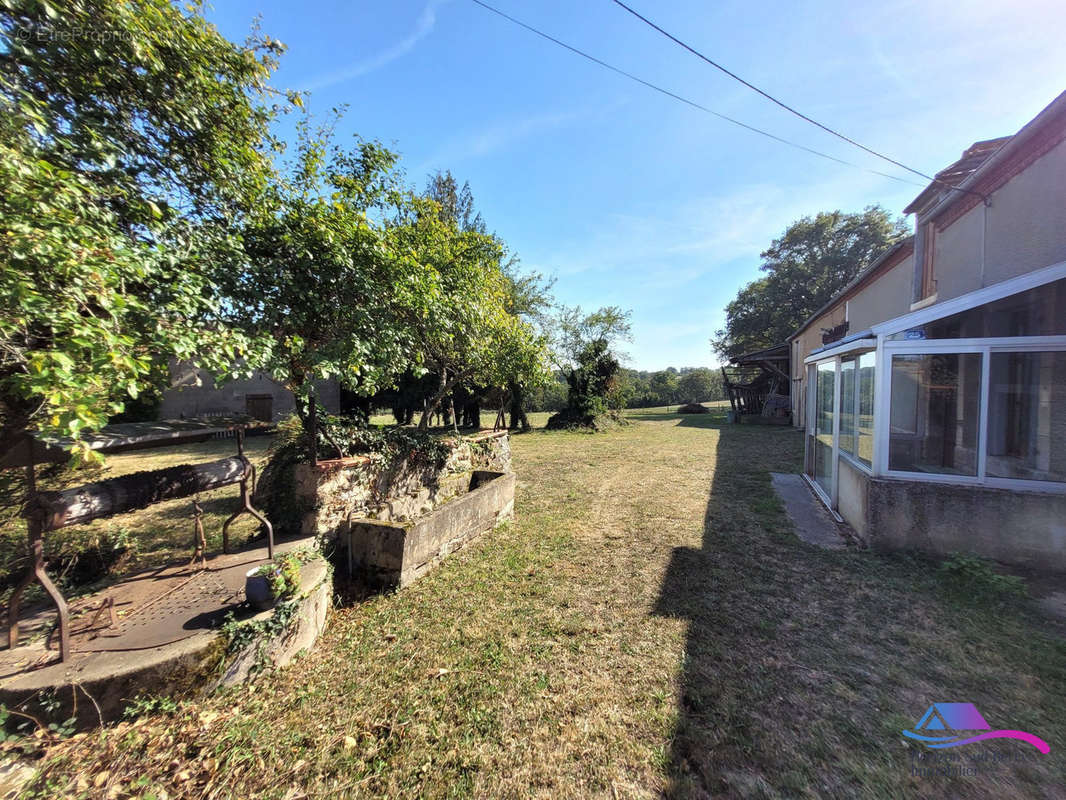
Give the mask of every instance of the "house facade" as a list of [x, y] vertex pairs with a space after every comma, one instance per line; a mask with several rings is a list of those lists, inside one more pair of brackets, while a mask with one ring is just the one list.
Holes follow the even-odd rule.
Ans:
[[1008, 562], [1066, 571], [1066, 92], [1014, 136], [973, 144], [904, 210], [915, 215], [915, 234], [886, 253], [792, 335], [793, 418], [806, 432], [805, 473], [817, 495], [874, 546], [923, 549], [937, 553], [973, 552]]
[[[258, 373], [252, 378], [225, 382], [217, 386], [211, 373], [187, 362], [173, 362], [170, 367], [171, 386], [162, 393], [159, 415], [161, 419], [174, 419], [245, 414], [259, 420], [275, 422], [294, 412], [295, 400], [293, 393], [263, 373]], [[314, 382], [316, 399], [326, 411], [336, 414], [340, 412], [340, 390], [336, 380]]]

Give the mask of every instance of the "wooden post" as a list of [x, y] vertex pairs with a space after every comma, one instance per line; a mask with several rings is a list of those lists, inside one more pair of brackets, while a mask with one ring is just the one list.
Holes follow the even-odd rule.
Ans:
[[734, 413], [735, 414], [737, 410], [737, 405], [734, 396], [733, 388], [726, 372], [725, 366], [721, 366], [721, 370], [723, 377], [724, 385]]

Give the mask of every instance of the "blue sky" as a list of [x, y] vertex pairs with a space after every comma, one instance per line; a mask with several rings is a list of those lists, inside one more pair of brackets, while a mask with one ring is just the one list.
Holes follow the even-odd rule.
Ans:
[[[407, 0], [300, 3], [277, 0], [219, 0], [208, 15], [230, 39], [243, 40], [257, 14], [265, 32], [289, 46], [274, 82], [278, 87], [311, 90], [310, 109], [319, 114], [343, 103], [350, 107], [339, 131], [381, 140], [398, 151], [410, 181], [421, 186], [438, 167], [469, 181], [483, 216], [530, 268], [555, 276], [558, 299], [590, 308], [612, 303], [633, 310], [634, 342], [628, 346], [629, 366], [644, 369], [715, 364], [708, 342], [738, 288], [758, 275], [759, 252], [794, 219], [823, 210], [853, 211], [878, 202], [897, 214], [921, 189], [830, 162], [741, 130], [598, 67], [495, 16], [467, 0]], [[749, 3], [629, 0], [636, 9], [757, 85], [846, 134], [930, 174], [955, 160], [970, 142], [1013, 133], [1066, 87], [1066, 48], [1061, 45], [1066, 6], [1059, 0], [858, 3], [838, 0]], [[489, 0], [501, 10], [620, 67], [732, 117], [871, 169], [904, 174], [797, 119], [685, 52], [607, 0]]]

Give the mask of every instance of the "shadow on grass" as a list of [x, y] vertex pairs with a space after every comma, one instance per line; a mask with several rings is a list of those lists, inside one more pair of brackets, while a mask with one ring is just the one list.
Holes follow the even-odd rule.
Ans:
[[770, 484], [769, 472], [799, 470], [802, 434], [774, 428], [720, 424], [701, 415], [688, 424], [719, 429], [715, 474], [705, 515], [702, 548], [675, 548], [654, 613], [688, 620], [678, 718], [669, 753], [668, 795], [675, 797], [744, 797], [1063, 796], [1051, 787], [1064, 785], [1062, 764], [1020, 743], [1002, 740], [974, 745], [962, 757], [1008, 758], [1016, 760], [981, 764], [977, 775], [966, 779], [922, 776], [931, 755], [901, 737], [933, 701], [975, 702], [992, 726], [1032, 731], [1060, 750], [1066, 743], [1061, 724], [1062, 697], [1066, 695], [1066, 641], [1041, 629], [1040, 619], [1023, 604], [981, 605], [943, 590], [932, 561], [904, 556], [882, 556], [866, 551], [822, 551], [797, 539]]

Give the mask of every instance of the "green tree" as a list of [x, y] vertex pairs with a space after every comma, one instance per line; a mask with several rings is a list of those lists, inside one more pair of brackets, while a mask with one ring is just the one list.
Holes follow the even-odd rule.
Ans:
[[[555, 302], [551, 291], [555, 281], [538, 272], [519, 272], [517, 258], [511, 257], [504, 260], [503, 269], [507, 298], [507, 309], [535, 330], [541, 343], [545, 346], [551, 335], [551, 318], [549, 313]], [[529, 430], [530, 426], [525, 409], [526, 397], [529, 392], [551, 382], [551, 377], [544, 368], [532, 372], [517, 372], [508, 379], [507, 384], [511, 429]]]
[[433, 274], [421, 262], [396, 251], [381, 217], [405, 201], [395, 168], [396, 155], [377, 143], [356, 139], [351, 149], [335, 145], [332, 136], [335, 120], [317, 128], [305, 117], [298, 125], [295, 154], [279, 178], [265, 189], [243, 231], [241, 259], [226, 271], [227, 323], [253, 337], [270, 339], [270, 350], [257, 365], [296, 394], [298, 413], [307, 424], [306, 402], [314, 379], [334, 378], [360, 396], [368, 397], [414, 365], [417, 359], [410, 322], [427, 314], [435, 287]]
[[620, 342], [631, 338], [630, 312], [609, 305], [586, 314], [578, 307], [561, 309], [556, 321], [553, 357], [566, 378], [568, 386], [567, 407], [547, 421], [550, 428], [593, 424], [596, 417], [613, 408], [621, 408], [627, 396], [619, 384], [619, 359], [615, 350]]
[[784, 342], [808, 317], [820, 308], [864, 269], [883, 251], [908, 235], [903, 219], [893, 220], [887, 211], [878, 206], [870, 206], [861, 213], [825, 212], [796, 221], [761, 254], [763, 276], [742, 288], [735, 299], [726, 306], [726, 326], [717, 332], [711, 346], [723, 357], [728, 358]]
[[681, 401], [703, 402], [720, 399], [721, 375], [707, 368], [700, 367], [683, 371], [678, 381], [678, 394]]
[[656, 405], [671, 405], [679, 402], [679, 378], [676, 372], [668, 370], [663, 370], [651, 374], [649, 381], [649, 388], [656, 400]]
[[615, 306], [605, 306], [587, 314], [579, 307], [561, 307], [552, 323], [553, 333], [553, 357], [560, 369], [567, 370], [576, 367], [591, 344], [601, 340], [606, 343], [607, 349], [617, 349], [622, 342], [631, 340], [630, 312]]
[[411, 208], [389, 231], [397, 256], [422, 266], [428, 277], [421, 313], [407, 317], [412, 339], [412, 350], [417, 353], [423, 366], [438, 377], [438, 385], [427, 401], [418, 427], [426, 428], [433, 413], [458, 385], [502, 388], [517, 377], [534, 382], [544, 379], [546, 354], [544, 343], [531, 325], [509, 310], [508, 285], [502, 266], [505, 251], [499, 239], [476, 230], [462, 230], [453, 216], [442, 212], [440, 204], [428, 197], [414, 198]]
[[[500, 264], [504, 281], [506, 310], [535, 331], [537, 340], [546, 340], [548, 336], [548, 313], [555, 303], [551, 291], [555, 281], [537, 272], [521, 272], [519, 258], [508, 251], [504, 242], [493, 234], [500, 247]], [[524, 406], [527, 393], [542, 384], [548, 377], [543, 367], [543, 346], [531, 348], [524, 346], [533, 341], [526, 336], [510, 341], [509, 347], [498, 354], [501, 368], [512, 372], [505, 375], [505, 399], [510, 415], [510, 428], [528, 430], [530, 426]], [[476, 209], [473, 193], [467, 181], [461, 187], [449, 171], [438, 172], [428, 180], [425, 196], [439, 205], [441, 218], [461, 232], [487, 233], [486, 223]]]
[[424, 196], [438, 204], [438, 213], [442, 220], [452, 225], [463, 232], [487, 233], [486, 226], [480, 214], [475, 208], [473, 194], [468, 181], [460, 187], [450, 171], [438, 171], [428, 179]]
[[232, 245], [234, 227], [271, 175], [269, 123], [273, 114], [267, 82], [282, 46], [258, 35], [245, 45], [234, 45], [204, 20], [197, 5], [180, 8], [165, 0], [4, 3], [0, 17], [0, 249], [0, 451], [11, 447], [26, 430], [77, 437], [122, 411], [121, 395], [136, 398], [164, 374], [157, 361], [194, 356], [203, 366], [225, 372], [256, 344], [220, 323], [217, 274]]

